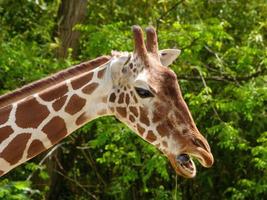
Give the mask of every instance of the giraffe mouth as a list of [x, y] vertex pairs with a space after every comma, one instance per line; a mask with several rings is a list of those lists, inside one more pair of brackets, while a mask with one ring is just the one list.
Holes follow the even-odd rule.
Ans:
[[195, 164], [191, 157], [187, 154], [186, 153], [182, 153], [182, 154], [176, 156], [174, 155], [168, 155], [168, 157], [171, 163], [177, 174], [178, 174], [186, 178], [191, 178], [195, 177], [196, 173], [196, 169]]
[[181, 154], [176, 157], [177, 166], [178, 164], [182, 170], [181, 170], [182, 172], [185, 176], [190, 178], [195, 176], [196, 174], [196, 168], [194, 163], [190, 156], [187, 154]]

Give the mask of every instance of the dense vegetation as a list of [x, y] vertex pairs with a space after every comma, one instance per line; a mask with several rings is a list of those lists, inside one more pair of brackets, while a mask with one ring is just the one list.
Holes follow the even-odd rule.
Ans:
[[0, 199], [144, 199], [256, 199], [264, 199], [267, 195], [267, 73], [267, 4], [265, 0], [214, 1], [194, 0], [150, 0], [112, 0], [108, 1], [98, 0], [88, 1], [86, 18], [73, 28], [80, 32], [76, 57], [69, 48], [67, 58], [58, 57], [56, 53], [61, 44], [57, 33], [59, 21], [58, 12], [60, 0], [0, 0], [0, 95], [73, 64], [105, 54], [110, 54], [110, 50], [132, 51], [132, 37], [130, 28], [134, 23], [144, 27], [151, 24], [158, 28], [160, 49], [176, 47], [183, 50], [181, 56], [173, 65], [173, 69], [177, 74], [185, 99], [200, 130], [210, 143], [215, 160], [214, 166], [210, 169], [204, 169], [199, 164], [197, 178], [189, 180], [176, 176], [167, 159], [156, 149], [139, 138], [125, 126], [112, 117], [101, 118], [90, 123], [77, 131], [54, 148], [12, 171], [0, 179]]

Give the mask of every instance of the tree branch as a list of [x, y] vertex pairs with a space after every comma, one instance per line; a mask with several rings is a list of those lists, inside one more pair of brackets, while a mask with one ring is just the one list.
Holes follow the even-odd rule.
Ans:
[[182, 3], [184, 2], [184, 0], [180, 0], [182, 1], [179, 1], [175, 4], [169, 9], [165, 12], [161, 14], [161, 15], [156, 21], [156, 28], [158, 31], [159, 28], [159, 24], [160, 26], [161, 20], [162, 20], [167, 17], [170, 12], [171, 12]]
[[88, 189], [84, 188], [78, 181], [71, 178], [65, 175], [59, 171], [57, 170], [54, 171], [66, 179], [74, 183], [79, 187], [86, 193], [94, 199], [98, 199], [97, 198], [95, 195], [88, 191]]
[[[206, 94], [209, 95], [208, 88], [207, 84], [200, 70], [198, 70], [199, 73], [204, 87], [205, 89]], [[215, 115], [215, 117], [216, 115], [218, 119], [222, 122], [223, 122], [223, 121], [219, 115], [215, 107], [211, 104], [212, 109]]]
[[[43, 164], [46, 160], [46, 159], [51, 158], [51, 156], [53, 153], [55, 151], [63, 145], [65, 143], [62, 143], [64, 142], [60, 143], [56, 145], [50, 150], [46, 154], [38, 164], [39, 166]], [[28, 176], [26, 180], [28, 181], [29, 180], [33, 177], [33, 174], [38, 170], [34, 171]]]
[[90, 151], [86, 151], [89, 153], [89, 157], [87, 154], [84, 148], [77, 147], [77, 149], [79, 149], [83, 155], [88, 164], [90, 165], [95, 172], [97, 177], [98, 177], [98, 178], [103, 184], [105, 186], [107, 185], [102, 177], [98, 172], [96, 167], [93, 161], [92, 162]]
[[[247, 76], [239, 76], [235, 77], [225, 76], [215, 76], [205, 77], [205, 80], [214, 81], [229, 82], [244, 81], [251, 80], [249, 79], [255, 78], [259, 76], [264, 75], [264, 74], [267, 70], [266, 68], [265, 68]], [[178, 75], [177, 78], [181, 80], [189, 80], [202, 81], [202, 78], [199, 76], [192, 76], [182, 75]]]

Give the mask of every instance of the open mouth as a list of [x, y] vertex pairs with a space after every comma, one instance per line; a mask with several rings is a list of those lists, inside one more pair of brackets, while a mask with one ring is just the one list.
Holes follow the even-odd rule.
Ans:
[[172, 155], [168, 155], [170, 161], [176, 172], [177, 173], [181, 175], [186, 178], [191, 178], [195, 177], [196, 173], [196, 168], [194, 162], [191, 157], [187, 154], [186, 153], [182, 153], [182, 154], [176, 156]]
[[177, 156], [176, 157], [176, 164], [179, 169], [180, 167], [180, 172], [183, 176], [188, 177], [194, 177], [196, 174], [196, 169], [195, 165], [193, 161], [188, 154], [181, 154]]
[[213, 157], [211, 153], [201, 148], [197, 148], [194, 152], [192, 151], [189, 153], [188, 153], [184, 151], [178, 155], [176, 154], [171, 153], [167, 154], [167, 156], [176, 172], [178, 174], [186, 178], [191, 178], [195, 177], [196, 173], [196, 167], [194, 161], [191, 159], [194, 158], [204, 167], [210, 167], [212, 166], [214, 161]]

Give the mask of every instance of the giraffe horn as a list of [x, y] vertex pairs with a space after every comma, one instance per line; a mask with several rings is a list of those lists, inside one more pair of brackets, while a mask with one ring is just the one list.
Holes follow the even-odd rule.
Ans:
[[144, 40], [143, 32], [140, 26], [134, 25], [132, 28], [134, 39], [134, 44], [135, 48], [134, 52], [139, 56], [140, 56], [143, 61], [146, 62], [147, 60], [147, 51]]
[[158, 50], [158, 46], [157, 35], [156, 31], [153, 27], [149, 27], [147, 28], [146, 29], [147, 40], [146, 43], [146, 47], [148, 51], [149, 52], [153, 54], [157, 59], [159, 59]]

